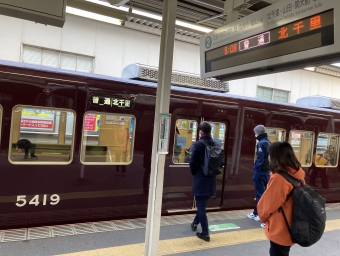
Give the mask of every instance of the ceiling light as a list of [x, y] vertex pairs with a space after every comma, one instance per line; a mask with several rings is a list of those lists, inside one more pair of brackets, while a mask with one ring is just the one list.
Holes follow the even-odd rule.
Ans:
[[330, 64], [337, 67], [340, 67], [340, 63], [332, 63], [334, 64]]
[[67, 6], [66, 9], [66, 13], [72, 14], [74, 15], [83, 17], [99, 21], [116, 25], [122, 25], [122, 21], [121, 20], [106, 16], [82, 10]]
[[[188, 28], [206, 33], [213, 31], [214, 30], [205, 27], [193, 24], [190, 23], [177, 20], [176, 21], [176, 25]], [[132, 8], [132, 13], [134, 13], [143, 16], [162, 21], [162, 16], [160, 15], [150, 13], [133, 9]], [[98, 4], [108, 7], [121, 10], [127, 12], [129, 12], [129, 8], [121, 6], [117, 7], [118, 6], [111, 5], [102, 1], [94, 0], [87, 0], [88, 2], [92, 2]]]
[[304, 70], [314, 71], [317, 69], [314, 67], [308, 67], [303, 69], [306, 69]]

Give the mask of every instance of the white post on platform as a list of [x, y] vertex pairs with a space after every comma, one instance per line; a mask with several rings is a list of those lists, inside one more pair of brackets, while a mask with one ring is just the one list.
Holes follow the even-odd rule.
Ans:
[[156, 256], [158, 253], [158, 248], [160, 229], [161, 214], [163, 190], [164, 170], [166, 155], [162, 154], [158, 154], [158, 142], [160, 130], [160, 114], [169, 112], [170, 97], [173, 54], [175, 35], [175, 24], [176, 18], [177, 0], [163, 0], [163, 13], [160, 51], [159, 66], [158, 79], [157, 94], [155, 110], [154, 128], [152, 150], [152, 159], [150, 181], [146, 230], [144, 255], [149, 256]]

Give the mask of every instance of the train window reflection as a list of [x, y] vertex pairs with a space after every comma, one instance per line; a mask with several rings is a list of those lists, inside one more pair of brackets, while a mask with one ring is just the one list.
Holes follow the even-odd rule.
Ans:
[[9, 161], [14, 164], [69, 164], [72, 160], [73, 154], [75, 115], [74, 111], [66, 109], [61, 109], [44, 107], [26, 106], [14, 106], [12, 113], [11, 132], [9, 150]]
[[310, 167], [312, 164], [312, 155], [315, 135], [314, 132], [308, 131], [291, 130], [289, 136], [289, 142], [293, 148], [295, 154], [297, 158], [300, 162], [303, 167]]
[[197, 129], [198, 125], [196, 121], [193, 120], [179, 119], [176, 122], [174, 139], [173, 156], [173, 163], [178, 164], [189, 163], [190, 157], [191, 151], [190, 153], [190, 148], [193, 143], [197, 141]]
[[129, 165], [132, 161], [136, 118], [130, 115], [106, 113], [88, 112], [84, 115], [83, 126], [83, 130], [81, 152], [81, 161], [83, 164], [94, 165]]
[[339, 147], [338, 149], [339, 141], [339, 134], [323, 133], [319, 133], [319, 134], [317, 138], [317, 144], [316, 153], [314, 158], [314, 162], [316, 166], [321, 167], [337, 167], [338, 163], [338, 159]]

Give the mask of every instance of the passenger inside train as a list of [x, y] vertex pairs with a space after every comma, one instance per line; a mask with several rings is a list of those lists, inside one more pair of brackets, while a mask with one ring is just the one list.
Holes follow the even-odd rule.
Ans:
[[24, 159], [28, 159], [28, 154], [30, 150], [30, 158], [33, 159], [37, 159], [37, 156], [35, 154], [36, 145], [31, 143], [29, 140], [25, 139], [21, 139], [17, 141], [16, 146], [16, 150], [19, 154], [23, 148], [24, 150]]

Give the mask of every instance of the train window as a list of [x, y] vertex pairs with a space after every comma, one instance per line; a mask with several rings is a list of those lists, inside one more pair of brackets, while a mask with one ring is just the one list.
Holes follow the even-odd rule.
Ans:
[[127, 165], [132, 162], [134, 141], [135, 127], [136, 118], [130, 115], [106, 113], [88, 112], [84, 114], [81, 153], [81, 163], [89, 165]]
[[267, 127], [266, 130], [266, 132], [268, 136], [269, 141], [272, 143], [280, 141], [284, 141], [286, 136], [286, 130], [281, 128], [273, 128]]
[[[266, 132], [268, 136], [269, 141], [272, 143], [280, 141], [284, 141], [286, 136], [286, 130], [282, 128], [276, 128], [266, 127]], [[255, 162], [257, 157], [256, 153], [258, 141], [256, 140], [255, 152], [254, 159], [254, 164]]]
[[197, 129], [198, 125], [196, 121], [195, 120], [179, 119], [176, 122], [174, 139], [173, 156], [173, 163], [178, 164], [189, 163], [190, 157], [191, 151], [190, 153], [190, 148], [193, 143], [197, 141]]
[[17, 105], [13, 108], [12, 115], [11, 130], [8, 160], [13, 164], [68, 164], [72, 162], [73, 156], [74, 133], [76, 116], [74, 110], [44, 107], [26, 106]]
[[309, 131], [291, 130], [289, 136], [289, 142], [293, 148], [295, 154], [297, 158], [300, 162], [303, 167], [310, 167], [312, 164], [312, 155], [315, 135], [314, 132]]
[[316, 166], [321, 167], [337, 167], [338, 163], [339, 145], [339, 134], [323, 133], [319, 133], [317, 140], [316, 153], [314, 158], [314, 162]]

